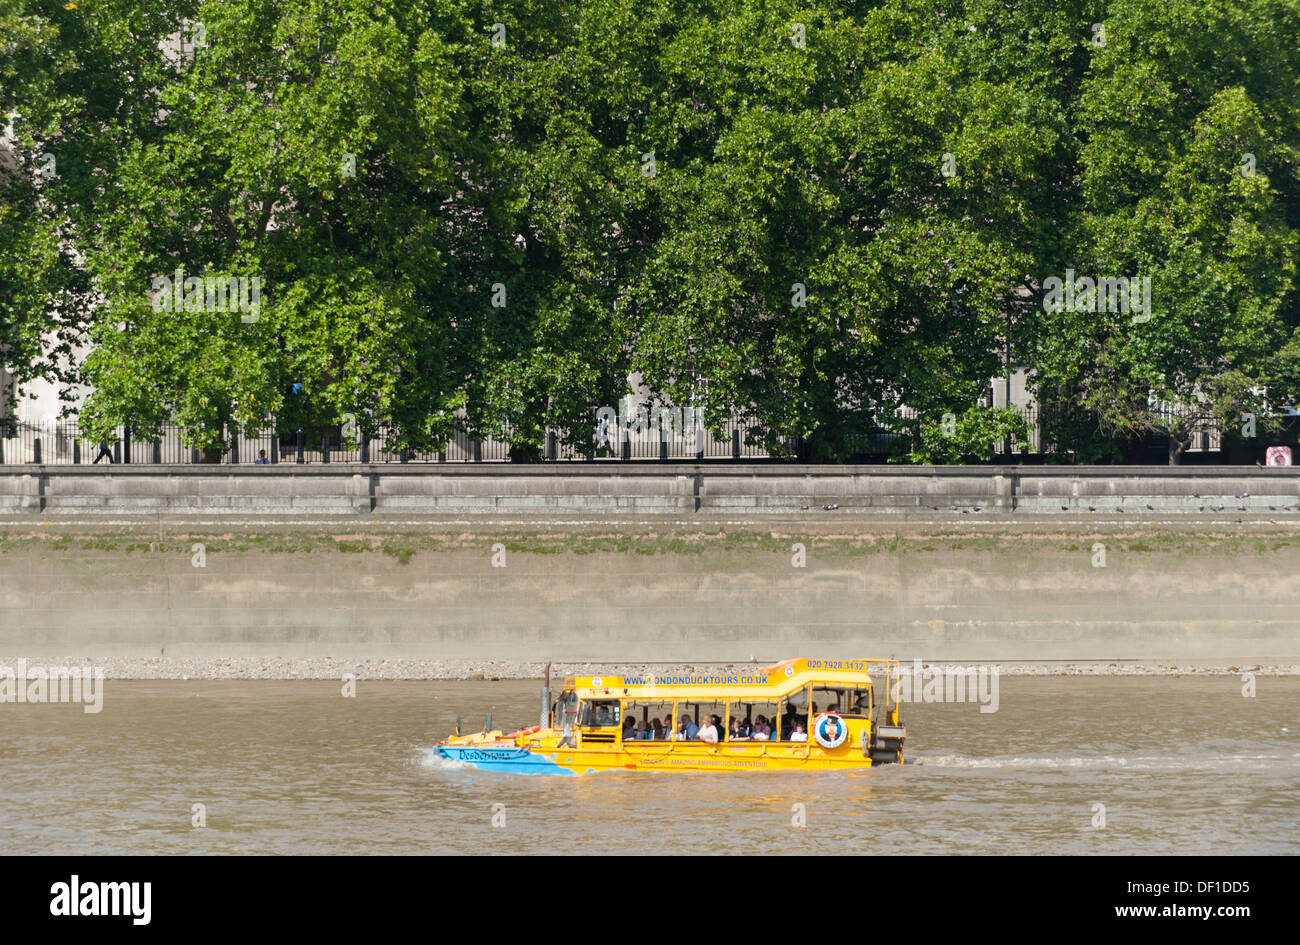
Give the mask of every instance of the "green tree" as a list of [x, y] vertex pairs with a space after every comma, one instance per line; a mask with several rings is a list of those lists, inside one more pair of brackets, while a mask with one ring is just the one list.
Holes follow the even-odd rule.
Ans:
[[662, 206], [662, 234], [631, 292], [637, 340], [633, 362], [652, 385], [680, 402], [703, 387], [706, 418], [715, 430], [732, 414], [748, 419], [759, 443], [780, 454], [794, 438], [804, 459], [843, 459], [873, 422], [889, 424], [899, 406], [913, 406], [935, 421], [946, 410], [965, 411], [999, 367], [1019, 287], [1045, 252], [1040, 214], [1056, 198], [1051, 158], [1060, 152], [1066, 104], [1060, 79], [1040, 80], [1056, 64], [1068, 73], [1077, 50], [1041, 27], [1071, 20], [1045, 3], [1011, 12], [993, 3], [950, 4], [951, 18], [890, 3], [864, 10], [771, 3], [709, 6], [672, 36], [663, 55], [665, 94], [652, 115], [663, 163], [651, 189]]
[[74, 43], [80, 33], [74, 14], [53, 3], [32, 4], [15, 0], [0, 0], [0, 129], [12, 128], [11, 141], [0, 144], [0, 362], [15, 385], [0, 391], [0, 406], [14, 407], [14, 391], [38, 377], [59, 385], [66, 399], [78, 377], [75, 352], [92, 312], [89, 281], [75, 261], [73, 250], [62, 232], [62, 207], [69, 171], [67, 155], [47, 147], [63, 126], [71, 106], [58, 92], [78, 66], [68, 36]]
[[1072, 230], [1072, 269], [1090, 277], [1150, 277], [1150, 311], [1093, 311], [1089, 303], [1046, 313], [1037, 363], [1041, 384], [1066, 393], [1112, 433], [1155, 432], [1169, 437], [1169, 462], [1178, 463], [1194, 425], [1211, 420], [1225, 425], [1247, 411], [1268, 422], [1263, 391], [1283, 396], [1297, 392], [1288, 359], [1300, 313], [1295, 289], [1298, 243], [1297, 130], [1295, 39], [1300, 13], [1294, 6], [1249, 1], [1227, 4], [1185, 0], [1171, 19], [1167, 5], [1143, 0], [1118, 0], [1109, 7], [1105, 46], [1093, 49], [1093, 68], [1079, 96], [1080, 170], [1084, 201]]

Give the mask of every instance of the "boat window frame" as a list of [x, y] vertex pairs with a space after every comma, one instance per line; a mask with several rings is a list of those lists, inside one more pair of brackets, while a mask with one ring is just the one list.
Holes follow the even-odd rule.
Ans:
[[[775, 736], [767, 740], [756, 740], [752, 738], [752, 728], [754, 721], [754, 707], [759, 706], [777, 706], [776, 712], [780, 712], [780, 703], [785, 700], [767, 695], [757, 695], [750, 697], [733, 697], [728, 700], [728, 719], [726, 723], [728, 730], [733, 704], [746, 707], [745, 716], [751, 731], [751, 736], [745, 740], [735, 744], [750, 744], [763, 745], [779, 742]], [[778, 733], [778, 715], [769, 715], [769, 722], [772, 726], [774, 735]]]
[[[670, 698], [651, 698], [626, 696], [622, 698], [624, 717], [630, 710], [632, 718], [644, 722], [649, 726], [649, 711], [652, 706], [672, 706], [674, 701]], [[634, 739], [628, 740], [622, 740], [621, 744], [638, 743], [645, 741], [667, 741], [667, 738], [657, 740], [653, 739]], [[639, 706], [642, 710], [640, 719], [636, 718], [635, 708]], [[663, 716], [666, 710], [657, 708], [656, 712]], [[668, 707], [667, 712], [672, 713], [673, 709]], [[620, 723], [620, 734], [623, 728]]]
[[[579, 724], [582, 729], [589, 729], [604, 730], [612, 727], [621, 730], [622, 718], [621, 700], [617, 698], [607, 698], [601, 699], [590, 698], [579, 700], [580, 709], [579, 716]], [[615, 717], [609, 724], [604, 725], [594, 724], [587, 719], [587, 713], [582, 712], [582, 708], [593, 709], [597, 703], [613, 703], [616, 708]]]
[[808, 743], [813, 739], [809, 730], [812, 724], [811, 713], [813, 683], [809, 682], [799, 689], [793, 690], [785, 696], [781, 697], [778, 709], [779, 713], [775, 731], [778, 737], [774, 742], [784, 745], [802, 745], [806, 742], [795, 742], [788, 738], [783, 739], [779, 738], [780, 732], [780, 723], [784, 716], [784, 707], [789, 701], [790, 697], [798, 693], [803, 693], [805, 697], [805, 703], [803, 707], [803, 723]]

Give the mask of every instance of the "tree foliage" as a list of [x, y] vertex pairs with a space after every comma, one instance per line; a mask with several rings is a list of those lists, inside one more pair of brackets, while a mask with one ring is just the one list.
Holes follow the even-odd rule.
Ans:
[[[992, 443], [1020, 432], [1006, 415], [976, 406], [990, 377], [1028, 365], [1058, 446], [1100, 457], [1109, 437], [1164, 431], [1175, 443], [1198, 417], [1224, 420], [1300, 396], [1297, 273], [1300, 188], [1296, 7], [1267, 0], [1098, 0], [824, 2], [684, 0], [396, 0], [382, 5], [351, 0], [194, 0], [165, 6], [153, 0], [0, 0], [0, 107], [15, 114], [12, 168], [0, 172], [0, 352], [21, 381], [41, 376], [94, 387], [80, 418], [94, 437], [127, 423], [142, 437], [174, 418], [200, 447], [219, 450], [225, 431], [277, 417], [282, 430], [328, 428], [350, 414], [364, 433], [388, 426], [401, 446], [431, 448], [456, 431], [507, 438], [515, 458], [537, 459], [549, 428], [578, 448], [591, 444], [593, 409], [615, 404], [637, 373], [660, 400], [698, 405], [715, 434], [734, 416], [747, 422], [751, 441], [810, 459], [840, 460], [905, 407], [919, 412], [910, 455], [921, 462], [991, 457]], [[1123, 312], [1044, 309], [1044, 280], [1067, 273], [1152, 278], [1152, 310], [1144, 321]], [[158, 279], [185, 276], [262, 280], [256, 317], [199, 305], [158, 306]], [[57, 177], [37, 174], [41, 154], [57, 159]]]

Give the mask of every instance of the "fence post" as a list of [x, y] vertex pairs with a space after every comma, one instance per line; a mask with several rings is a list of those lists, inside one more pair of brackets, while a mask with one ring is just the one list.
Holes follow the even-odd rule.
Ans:
[[[73, 464], [81, 464], [81, 452], [79, 435], [75, 435], [73, 442]], [[0, 464], [3, 464], [3, 458], [0, 454]], [[2, 450], [2, 444], [0, 444], [0, 450]]]
[[705, 431], [703, 427], [698, 427], [696, 431], [696, 451], [695, 453], [697, 462], [704, 460], [705, 450]]
[[228, 437], [228, 441], [230, 449], [231, 464], [239, 464], [239, 439], [238, 428], [227, 427]]
[[39, 437], [35, 437], [33, 441], [33, 463], [39, 465], [42, 463], [42, 442]]
[[446, 463], [446, 452], [444, 448], [443, 450], [439, 450], [436, 454], [436, 461], [439, 463]]
[[621, 460], [630, 460], [631, 456], [630, 430], [624, 427], [623, 434], [623, 439], [621, 445]]
[[667, 431], [665, 429], [661, 419], [658, 425], [659, 438], [659, 461], [666, 461], [668, 457]]
[[114, 463], [122, 463], [122, 440], [115, 438], [113, 446], [113, 456], [112, 458]]
[[399, 456], [399, 463], [405, 463], [409, 462], [409, 448], [404, 446], [400, 451]]
[[322, 463], [330, 463], [330, 450], [328, 433], [322, 435]]
[[122, 462], [129, 464], [131, 461], [131, 431], [129, 425], [124, 425], [123, 430], [123, 439]]
[[551, 430], [547, 430], [546, 437], [546, 453], [545, 458], [549, 461], [555, 461], [557, 458], [557, 445], [555, 432]]
[[477, 439], [473, 441], [472, 454], [474, 462], [482, 462], [482, 441]]
[[199, 464], [200, 460], [199, 450], [196, 446], [192, 446], [190, 450], [190, 464]]
[[363, 463], [370, 463], [369, 445], [370, 441], [367, 433], [362, 431], [361, 435], [360, 450], [360, 461]]
[[732, 459], [736, 460], [740, 459], [740, 435], [738, 427], [733, 427], [732, 432], [732, 442], [731, 447]]
[[297, 453], [296, 462], [299, 464], [305, 463], [304, 454], [305, 441], [303, 428], [299, 427], [297, 431]]
[[279, 438], [275, 430], [273, 430], [271, 436], [271, 455], [270, 460], [271, 464], [279, 464]]
[[162, 460], [161, 455], [161, 441], [157, 441], [152, 444], [152, 462], [156, 465], [161, 464]]

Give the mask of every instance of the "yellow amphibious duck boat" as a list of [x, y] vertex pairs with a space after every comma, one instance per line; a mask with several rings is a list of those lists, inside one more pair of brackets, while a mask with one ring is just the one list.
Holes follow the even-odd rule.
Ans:
[[489, 728], [474, 734], [457, 734], [432, 747], [431, 754], [488, 770], [526, 774], [577, 774], [608, 770], [664, 771], [839, 770], [902, 762], [905, 733], [897, 700], [890, 697], [901, 672], [897, 660], [843, 660], [800, 658], [765, 667], [714, 674], [653, 672], [640, 677], [602, 676], [565, 678], [560, 695], [552, 702], [548, 667], [540, 724], [509, 733]]

